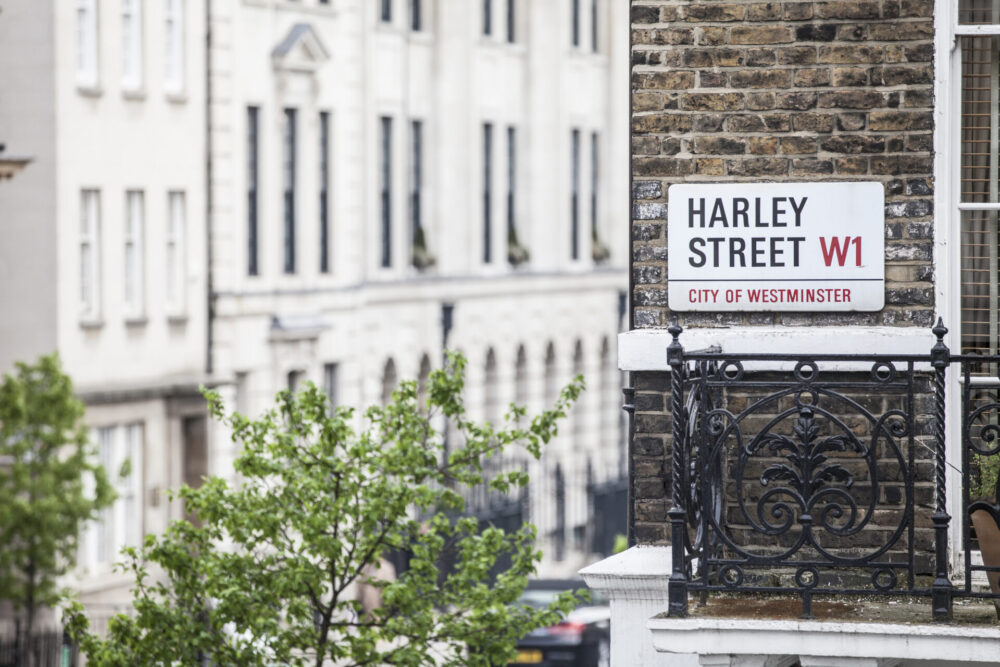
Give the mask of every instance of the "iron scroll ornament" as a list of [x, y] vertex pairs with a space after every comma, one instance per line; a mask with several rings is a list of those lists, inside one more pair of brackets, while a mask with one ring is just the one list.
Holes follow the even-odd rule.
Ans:
[[[712, 531], [736, 556], [755, 562], [787, 560], [808, 544], [830, 564], [867, 564], [890, 550], [910, 524], [904, 513], [891, 535], [870, 553], [837, 553], [822, 546], [813, 529], [818, 528], [836, 538], [844, 538], [861, 532], [873, 519], [879, 495], [879, 486], [875, 454], [881, 442], [885, 442], [902, 475], [909, 477], [908, 465], [898, 440], [909, 435], [909, 418], [903, 411], [889, 410], [877, 418], [847, 396], [816, 386], [810, 386], [806, 383], [774, 393], [737, 415], [725, 409], [715, 409], [707, 415], [713, 443], [709, 455], [709, 461], [717, 461], [726, 454], [728, 440], [734, 441], [732, 450], [736, 457], [731, 476], [738, 511], [754, 533], [777, 537], [801, 528], [796, 540], [780, 554], [770, 550], [759, 552], [737, 542], [726, 530], [733, 522], [719, 522], [711, 513], [708, 517]], [[748, 416], [766, 409], [767, 404], [789, 395], [795, 397], [795, 406], [776, 415], [745, 444], [741, 426]], [[866, 446], [839, 417], [819, 405], [820, 397], [841, 403], [862, 416], [871, 424], [871, 440]], [[765, 490], [755, 502], [748, 499], [748, 466], [756, 457], [783, 457], [783, 462], [770, 465], [760, 475], [757, 482]], [[850, 461], [865, 467], [869, 485], [867, 502], [859, 502], [864, 493], [853, 492], [856, 476], [846, 464]], [[795, 419], [791, 437], [773, 432], [777, 426], [790, 418]], [[820, 417], [838, 433], [820, 438]], [[906, 488], [907, 505], [912, 504], [912, 492]], [[803, 399], [806, 394], [811, 398], [807, 404]]]

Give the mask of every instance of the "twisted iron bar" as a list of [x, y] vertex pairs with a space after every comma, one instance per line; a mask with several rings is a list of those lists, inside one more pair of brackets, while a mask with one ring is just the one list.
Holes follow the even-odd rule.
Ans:
[[684, 369], [683, 348], [678, 338], [684, 329], [675, 321], [667, 330], [673, 338], [667, 349], [667, 358], [671, 371], [672, 453], [672, 506], [668, 513], [671, 525], [672, 571], [668, 587], [668, 613], [672, 616], [682, 617], [687, 616], [688, 579], [685, 557], [687, 533], [683, 483], [684, 477], [684, 460], [683, 435], [685, 426], [683, 418], [683, 375]]
[[931, 361], [934, 371], [935, 419], [935, 472], [936, 512], [931, 516], [935, 531], [935, 579], [932, 585], [932, 615], [935, 620], [946, 621], [951, 619], [953, 591], [948, 574], [947, 543], [950, 518], [946, 510], [946, 489], [945, 432], [945, 373], [950, 361], [950, 352], [943, 340], [948, 331], [940, 317], [932, 331], [937, 339], [931, 351]]

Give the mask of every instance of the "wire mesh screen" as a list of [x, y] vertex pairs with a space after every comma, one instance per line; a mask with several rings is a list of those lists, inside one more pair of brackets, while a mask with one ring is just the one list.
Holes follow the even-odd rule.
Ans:
[[[962, 56], [961, 175], [960, 191], [962, 204], [988, 204], [998, 202], [997, 146], [997, 90], [1000, 37], [962, 37]], [[962, 353], [997, 354], [997, 210], [963, 210], [961, 215], [962, 235], [961, 298], [962, 320]], [[967, 16], [990, 16], [988, 8], [973, 12], [972, 8], [989, 3], [967, 2]]]
[[998, 13], [993, 10], [997, 0], [960, 0], [959, 5], [959, 24], [990, 24], [996, 21]]

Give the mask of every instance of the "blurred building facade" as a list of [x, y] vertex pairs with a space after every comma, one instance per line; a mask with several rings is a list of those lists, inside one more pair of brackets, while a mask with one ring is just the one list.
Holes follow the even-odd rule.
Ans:
[[440, 364], [444, 347], [462, 350], [469, 360], [467, 397], [472, 415], [496, 420], [512, 400], [540, 410], [575, 373], [584, 373], [590, 387], [544, 463], [534, 466], [535, 482], [521, 503], [472, 502], [479, 515], [511, 525], [528, 518], [538, 525], [546, 555], [542, 573], [570, 574], [592, 558], [594, 535], [587, 481], [624, 503], [625, 456], [620, 431], [620, 383], [613, 349], [621, 321], [628, 239], [612, 232], [612, 212], [627, 202], [627, 99], [611, 92], [627, 87], [627, 5], [606, 0], [543, 2], [520, 0], [360, 0], [245, 2], [212, 2], [209, 123], [213, 317], [211, 353], [215, 375], [233, 379], [232, 403], [251, 413], [270, 405], [276, 392], [311, 379], [339, 404], [358, 406], [385, 401], [398, 380], [419, 378]]
[[[0, 17], [0, 129], [8, 153], [32, 160], [18, 175], [0, 185], [0, 236], [0, 369], [7, 373], [18, 360], [33, 361], [38, 355], [58, 351], [88, 409], [87, 416], [103, 463], [116, 478], [119, 500], [82, 539], [79, 584], [86, 601], [126, 596], [129, 581], [111, 571], [120, 547], [138, 542], [144, 532], [161, 532], [176, 513], [163, 498], [162, 491], [205, 474], [207, 412], [197, 387], [206, 380], [207, 318], [205, 211], [205, 18], [196, 3], [82, 0], [78, 2], [5, 2]], [[132, 474], [117, 479], [117, 473], [126, 457], [132, 461]]]
[[74, 3], [13, 3], [0, 17], [0, 132], [9, 152], [33, 160], [16, 178], [0, 184], [4, 244], [0, 244], [0, 369], [57, 349], [88, 406], [87, 418], [104, 461], [112, 471], [128, 456], [134, 472], [119, 483], [120, 501], [84, 539], [79, 580], [87, 602], [119, 602], [128, 589], [110, 570], [119, 548], [163, 527], [180, 512], [163, 499], [163, 490], [231, 469], [234, 445], [206, 419], [199, 384], [215, 385], [234, 408], [253, 415], [271, 404], [277, 391], [312, 380], [337, 404], [359, 406], [386, 400], [398, 380], [425, 376], [451, 347], [469, 357], [467, 401], [472, 415], [496, 420], [512, 400], [539, 411], [576, 372], [585, 374], [589, 388], [541, 463], [532, 463], [533, 486], [517, 501], [470, 498], [472, 512], [510, 526], [527, 519], [539, 525], [543, 576], [566, 575], [610, 549], [615, 533], [624, 533], [626, 461], [614, 340], [623, 323], [628, 240], [612, 231], [614, 214], [628, 202], [628, 115], [627, 86], [628, 5], [610, 0], [166, 0], [80, 0]]

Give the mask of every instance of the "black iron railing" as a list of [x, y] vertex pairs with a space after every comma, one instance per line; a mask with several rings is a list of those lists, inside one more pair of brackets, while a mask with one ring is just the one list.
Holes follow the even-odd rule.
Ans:
[[[669, 329], [673, 339], [667, 350], [671, 372], [672, 460], [671, 471], [672, 509], [668, 512], [673, 553], [673, 568], [669, 586], [669, 614], [686, 616], [689, 592], [705, 596], [715, 591], [797, 592], [802, 598], [802, 617], [812, 617], [812, 596], [830, 594], [928, 596], [935, 620], [949, 619], [954, 597], [1000, 597], [974, 589], [972, 578], [975, 571], [998, 572], [1000, 567], [973, 566], [969, 512], [984, 508], [1000, 523], [1000, 498], [995, 477], [986, 472], [1000, 462], [1000, 379], [973, 380], [972, 373], [1000, 360], [950, 354], [943, 340], [947, 330], [940, 321], [933, 331], [937, 341], [926, 355], [845, 355], [727, 354], [723, 351], [685, 352], [677, 325]], [[950, 579], [946, 492], [945, 379], [952, 367], [963, 374], [962, 513], [965, 583], [956, 587]], [[989, 498], [983, 498], [983, 485], [989, 485]]]

